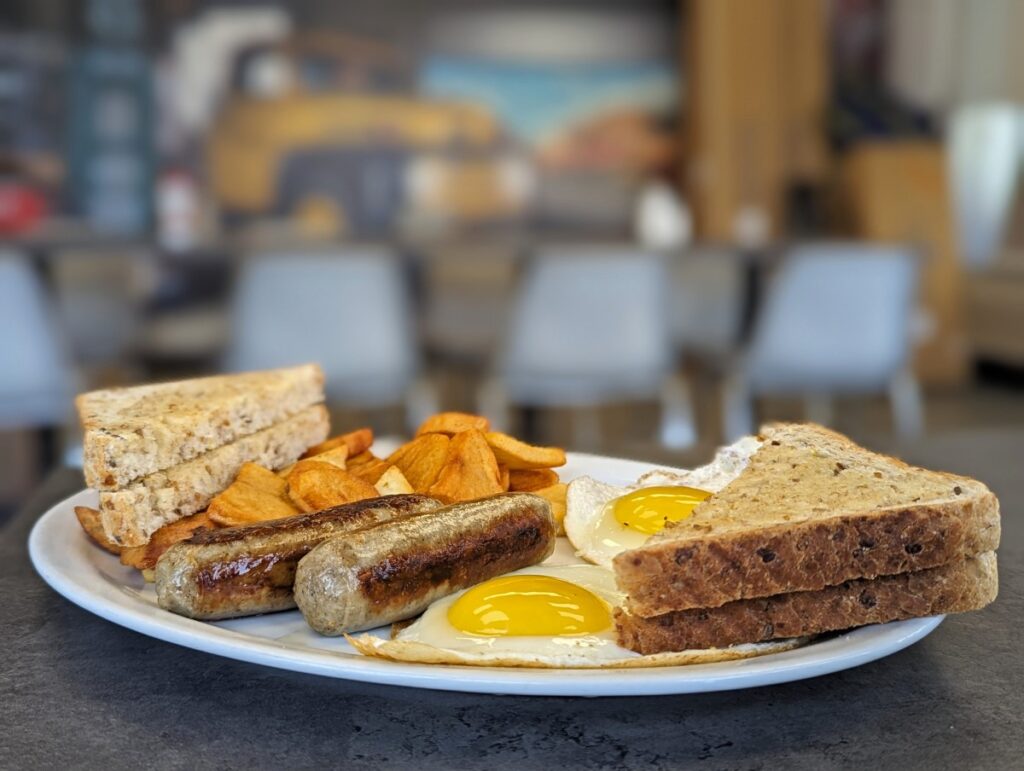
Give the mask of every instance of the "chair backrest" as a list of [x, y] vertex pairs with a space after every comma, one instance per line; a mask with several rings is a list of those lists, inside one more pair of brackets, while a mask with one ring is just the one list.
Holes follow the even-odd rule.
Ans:
[[311, 361], [319, 362], [325, 371], [327, 394], [330, 399], [368, 406], [398, 402], [418, 369], [417, 345], [414, 340], [408, 293], [400, 260], [386, 249], [356, 248], [344, 252], [264, 255], [246, 259], [242, 264], [236, 282], [232, 313], [232, 337], [225, 365], [233, 370], [270, 368]]
[[[641, 391], [656, 392], [661, 379], [671, 367], [672, 357], [667, 310], [668, 274], [662, 257], [638, 250], [603, 247], [575, 247], [543, 251], [531, 260], [513, 311], [500, 368], [513, 393], [533, 397], [530, 401], [557, 401], [568, 403], [599, 400]], [[561, 390], [564, 385], [567, 394], [541, 393]]]
[[758, 392], [785, 391], [798, 393], [867, 391], [883, 388], [906, 361], [910, 350], [910, 329], [917, 279], [916, 255], [907, 248], [862, 244], [825, 243], [798, 247], [790, 252], [771, 285], [755, 328], [746, 366], [751, 387]]
[[77, 387], [75, 373], [54, 321], [54, 310], [40, 279], [26, 259], [18, 253], [0, 253], [0, 329], [4, 330], [0, 344], [0, 428], [18, 428], [62, 424], [71, 411], [71, 397]]

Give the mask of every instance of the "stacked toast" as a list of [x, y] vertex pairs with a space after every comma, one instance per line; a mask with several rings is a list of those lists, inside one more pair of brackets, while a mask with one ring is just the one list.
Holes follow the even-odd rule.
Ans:
[[875, 623], [977, 609], [994, 600], [998, 586], [995, 553], [1001, 535], [997, 498], [980, 482], [950, 474], [925, 470], [867, 451], [839, 434], [813, 425], [777, 425], [762, 429], [762, 444], [739, 477], [696, 509], [692, 516], [651, 537], [642, 547], [619, 554], [613, 561], [617, 582], [628, 595], [626, 606], [615, 610], [619, 644], [644, 654], [792, 638]]
[[242, 464], [251, 461], [275, 470], [293, 462], [309, 447], [325, 439], [330, 424], [324, 403], [323, 374], [316, 364], [298, 367], [92, 392], [77, 397], [76, 404], [84, 430], [83, 465], [87, 485], [98, 491], [103, 530], [111, 541], [122, 546], [145, 545], [155, 531], [165, 525], [205, 509], [212, 498], [233, 482]]

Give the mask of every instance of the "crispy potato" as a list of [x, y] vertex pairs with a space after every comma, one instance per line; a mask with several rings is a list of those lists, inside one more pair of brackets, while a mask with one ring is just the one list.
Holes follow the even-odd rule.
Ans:
[[246, 462], [241, 466], [234, 483], [246, 484], [265, 492], [278, 495], [283, 495], [286, 488], [286, 481], [263, 466], [252, 462]]
[[379, 478], [393, 465], [377, 457], [368, 451], [347, 460], [347, 470], [355, 476], [371, 484], [376, 484]]
[[[342, 469], [347, 469], [347, 460], [349, 453], [347, 445], [342, 444], [336, 447], [316, 455], [311, 459], [317, 462], [328, 463]], [[300, 460], [298, 463], [306, 462]]]
[[377, 481], [374, 486], [380, 496], [414, 493], [414, 489], [397, 466], [389, 466], [387, 470], [383, 473]]
[[142, 569], [141, 571], [143, 578], [146, 583], [155, 583], [155, 569]]
[[245, 463], [233, 483], [212, 500], [207, 510], [211, 520], [218, 525], [234, 526], [297, 515], [300, 511], [287, 498], [287, 481], [273, 472], [254, 463]]
[[558, 474], [551, 469], [519, 469], [510, 471], [509, 489], [512, 491], [529, 492], [552, 486], [559, 482]]
[[90, 540], [98, 546], [111, 553], [117, 555], [121, 553], [122, 547], [109, 539], [104, 531], [101, 520], [101, 513], [97, 510], [89, 507], [75, 506], [74, 510], [79, 523]]
[[346, 446], [349, 457], [358, 455], [369, 449], [373, 442], [374, 436], [371, 428], [365, 427], [340, 435], [328, 439], [308, 449], [303, 455], [302, 459], [313, 457], [334, 449], [340, 446]]
[[348, 470], [347, 463], [343, 460], [339, 463], [337, 459], [347, 451], [343, 446], [326, 452], [320, 455], [314, 457], [301, 460], [293, 465], [289, 474], [285, 479], [286, 484], [290, 487], [292, 480], [296, 478], [307, 470], [316, 468], [317, 464], [324, 465], [328, 465], [341, 470]]
[[424, 493], [436, 481], [447, 458], [449, 445], [451, 441], [447, 435], [432, 432], [416, 438], [400, 447], [388, 457], [387, 461], [399, 468], [416, 492]]
[[499, 463], [499, 483], [504, 491], [509, 491], [510, 487], [510, 472], [507, 466]]
[[563, 483], [557, 483], [551, 486], [531, 491], [535, 495], [542, 497], [549, 501], [552, 511], [554, 517], [558, 526], [558, 535], [564, 535], [564, 528], [563, 523], [566, 511], [566, 506], [567, 484]]
[[451, 435], [473, 429], [485, 432], [491, 428], [488, 418], [472, 414], [457, 412], [441, 412], [426, 419], [416, 432], [416, 437], [429, 433], [439, 433]]
[[349, 471], [359, 466], [381, 460], [369, 450], [366, 450], [354, 456], [351, 455], [347, 458], [346, 463]]
[[312, 458], [298, 463], [288, 479], [288, 499], [303, 512], [316, 511], [364, 499], [379, 497], [377, 490], [369, 483], [329, 463], [321, 463]]
[[188, 539], [199, 529], [212, 529], [216, 527], [207, 512], [204, 511], [168, 524], [155, 531], [146, 545], [123, 548], [121, 554], [121, 563], [140, 570], [150, 570], [154, 568], [160, 556], [176, 543]]
[[500, 432], [488, 432], [485, 436], [498, 462], [504, 464], [512, 471], [537, 469], [557, 467], [566, 464], [565, 453], [563, 449], [555, 447], [532, 446]]
[[482, 432], [477, 430], [468, 430], [455, 435], [450, 441], [446, 458], [436, 480], [427, 493], [444, 501], [453, 502], [472, 500], [503, 492], [498, 464]]

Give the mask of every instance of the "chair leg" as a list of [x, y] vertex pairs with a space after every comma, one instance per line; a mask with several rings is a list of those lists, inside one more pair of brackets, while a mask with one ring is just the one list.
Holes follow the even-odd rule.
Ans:
[[491, 377], [486, 379], [477, 390], [477, 406], [478, 412], [489, 420], [493, 431], [507, 431], [509, 424], [509, 399], [503, 384], [498, 378]]
[[571, 426], [573, 441], [573, 448], [577, 450], [592, 451], [596, 450], [601, 446], [602, 438], [600, 415], [600, 406], [575, 407], [571, 412]]
[[439, 411], [440, 403], [437, 388], [433, 380], [425, 375], [420, 375], [412, 382], [406, 394], [406, 420], [408, 429], [412, 433], [431, 415]]
[[688, 381], [681, 375], [675, 374], [667, 377], [662, 383], [660, 397], [661, 410], [660, 427], [660, 441], [663, 446], [673, 449], [686, 449], [697, 443], [697, 433], [693, 410], [692, 396]]
[[753, 397], [745, 380], [741, 375], [735, 374], [727, 377], [723, 385], [722, 394], [722, 409], [723, 429], [725, 442], [730, 443], [754, 432]]
[[892, 379], [889, 385], [889, 393], [894, 425], [897, 433], [901, 438], [908, 439], [921, 436], [924, 432], [924, 410], [920, 387], [914, 375], [908, 370], [903, 370]]
[[818, 394], [809, 394], [804, 397], [804, 405], [806, 417], [810, 421], [825, 426], [832, 425], [834, 412], [832, 399], [826, 394], [816, 393]]

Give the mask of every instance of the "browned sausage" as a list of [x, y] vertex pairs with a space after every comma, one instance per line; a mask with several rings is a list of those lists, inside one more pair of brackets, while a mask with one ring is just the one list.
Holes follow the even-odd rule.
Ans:
[[556, 527], [548, 501], [527, 493], [509, 493], [450, 506], [419, 516], [369, 528], [323, 542], [300, 561], [295, 578], [295, 599], [308, 624], [321, 634], [334, 635], [371, 628], [417, 615], [436, 599], [510, 571], [536, 564], [547, 558], [555, 547]]
[[298, 561], [318, 544], [330, 537], [440, 508], [441, 502], [423, 495], [397, 495], [366, 500], [321, 511], [247, 526], [200, 532], [188, 540], [176, 544], [161, 556], [156, 567], [155, 584], [159, 607], [196, 619], [211, 620], [238, 617], [295, 608], [292, 586]]

